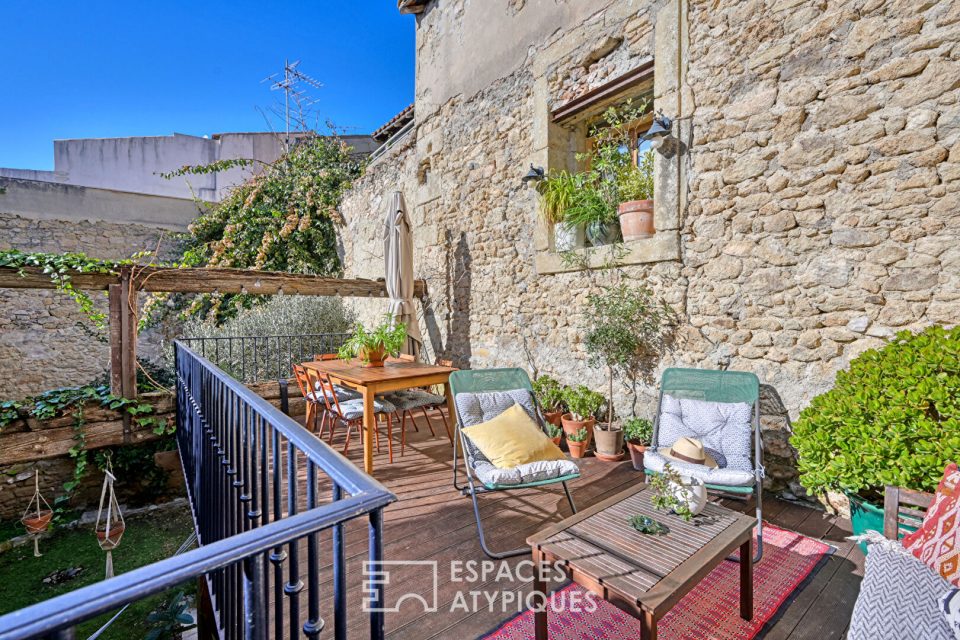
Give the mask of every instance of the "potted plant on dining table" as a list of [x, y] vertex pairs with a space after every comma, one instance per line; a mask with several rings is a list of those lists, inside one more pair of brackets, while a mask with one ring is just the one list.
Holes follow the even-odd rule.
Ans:
[[392, 314], [385, 314], [383, 322], [370, 331], [361, 322], [357, 323], [351, 336], [339, 349], [338, 354], [341, 359], [348, 360], [355, 358], [359, 358], [363, 367], [382, 367], [387, 356], [397, 356], [403, 348], [407, 337], [407, 328], [405, 323], [395, 322]]

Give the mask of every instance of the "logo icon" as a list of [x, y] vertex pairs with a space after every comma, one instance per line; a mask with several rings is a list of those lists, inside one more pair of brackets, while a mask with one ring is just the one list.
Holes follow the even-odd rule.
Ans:
[[[403, 603], [408, 600], [421, 602], [423, 613], [437, 612], [439, 574], [437, 561], [384, 561], [375, 562], [365, 561], [363, 567], [364, 580], [362, 584], [364, 596], [362, 606], [364, 612], [398, 612]], [[413, 580], [408, 570], [401, 576], [396, 575], [406, 567], [413, 567], [417, 578], [429, 577], [423, 588], [416, 591], [405, 591], [401, 588], [387, 589], [392, 584], [425, 584], [421, 579]]]

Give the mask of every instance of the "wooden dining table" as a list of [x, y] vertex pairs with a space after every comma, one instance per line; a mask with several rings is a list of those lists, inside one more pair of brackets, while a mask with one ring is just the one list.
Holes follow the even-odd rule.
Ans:
[[364, 367], [358, 359], [348, 360], [334, 360], [302, 362], [302, 367], [330, 377], [332, 382], [351, 388], [359, 392], [363, 398], [364, 458], [365, 473], [372, 474], [374, 470], [373, 455], [374, 432], [376, 425], [374, 402], [376, 395], [402, 389], [440, 385], [444, 386], [449, 417], [448, 430], [456, 418], [449, 383], [449, 375], [458, 369], [453, 367], [395, 360], [387, 361], [383, 367]]

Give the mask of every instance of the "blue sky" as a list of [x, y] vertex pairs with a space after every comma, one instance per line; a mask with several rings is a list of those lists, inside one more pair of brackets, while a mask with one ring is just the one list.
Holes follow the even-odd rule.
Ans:
[[259, 81], [282, 68], [284, 58], [303, 60], [300, 69], [325, 84], [311, 95], [319, 99], [314, 112], [352, 133], [369, 133], [414, 100], [414, 17], [398, 13], [394, 0], [308, 0], [280, 2], [257, 0], [179, 0], [162, 2], [47, 0], [3, 0], [0, 60], [4, 60], [0, 89], [0, 167], [53, 169], [52, 140], [57, 138], [114, 137], [179, 133], [199, 135], [230, 131], [260, 131], [270, 129], [257, 108], [268, 109], [280, 95]]

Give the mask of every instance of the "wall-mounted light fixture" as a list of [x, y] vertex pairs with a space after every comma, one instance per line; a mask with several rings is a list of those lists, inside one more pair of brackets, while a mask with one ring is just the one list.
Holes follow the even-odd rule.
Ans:
[[672, 131], [673, 120], [663, 114], [663, 110], [657, 110], [650, 128], [642, 137], [643, 140], [655, 141], [671, 135]]
[[539, 182], [545, 178], [545, 170], [541, 167], [536, 167], [531, 163], [529, 171], [523, 176], [522, 181], [525, 186], [530, 186], [535, 183]]

